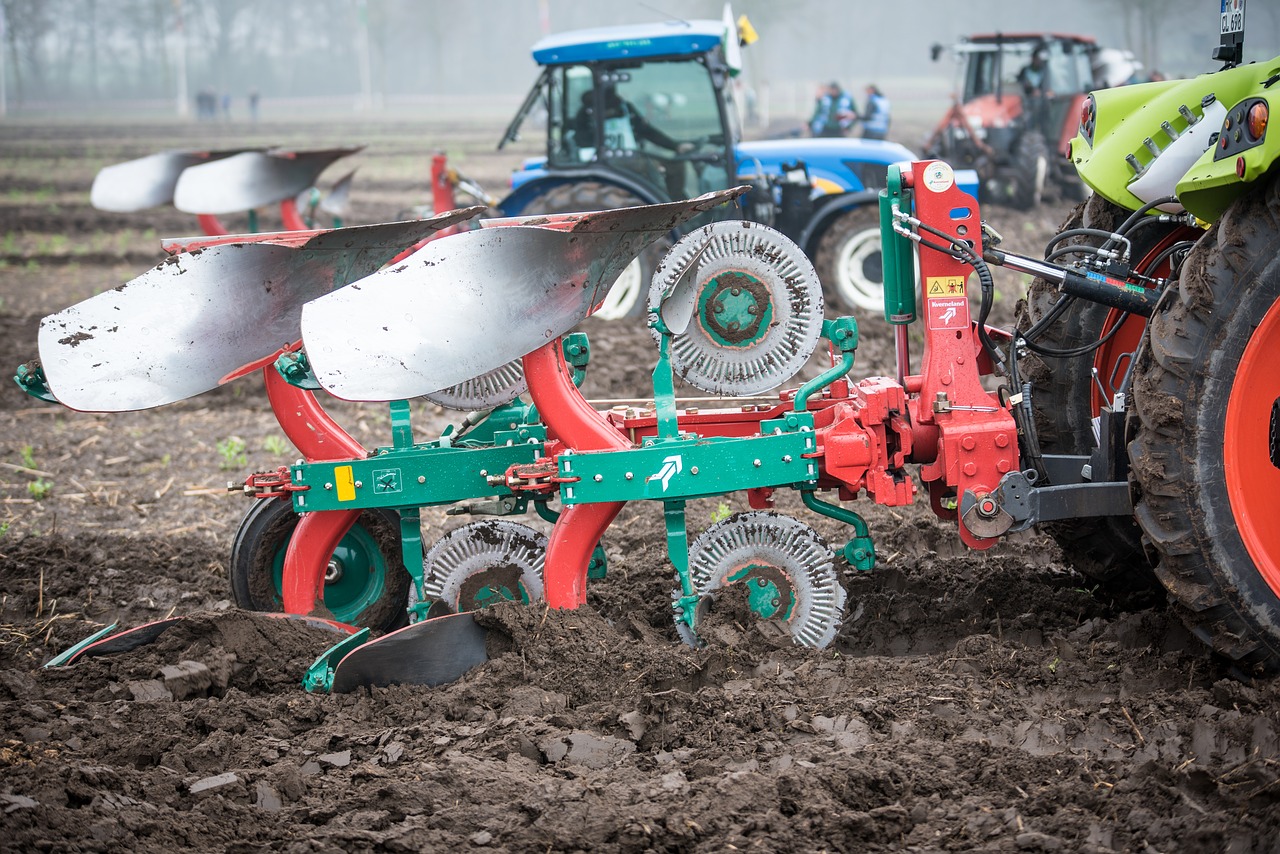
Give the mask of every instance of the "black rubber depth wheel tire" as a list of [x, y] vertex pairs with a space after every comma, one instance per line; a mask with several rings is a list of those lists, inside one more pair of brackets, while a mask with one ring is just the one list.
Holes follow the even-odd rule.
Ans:
[[840, 216], [823, 234], [816, 249], [814, 263], [828, 303], [839, 309], [872, 312], [883, 317], [883, 296], [884, 280], [878, 204], [872, 203], [854, 209]]
[[[1272, 368], [1241, 362], [1255, 337], [1270, 352], [1277, 340], [1274, 308], [1280, 299], [1280, 178], [1273, 179], [1232, 204], [1219, 221], [1196, 245], [1184, 266], [1176, 299], [1167, 299], [1149, 323], [1149, 348], [1139, 364], [1135, 393], [1136, 429], [1128, 450], [1141, 494], [1135, 517], [1160, 557], [1156, 572], [1191, 631], [1232, 662], [1240, 675], [1280, 672], [1280, 554], [1265, 552], [1259, 568], [1256, 537], [1277, 524], [1275, 494], [1255, 491], [1233, 495], [1228, 482], [1244, 468], [1233, 447], [1242, 434], [1234, 435], [1229, 407], [1246, 400], [1278, 397]], [[1271, 460], [1265, 447], [1251, 448], [1249, 465], [1275, 465], [1275, 436], [1271, 435]], [[1263, 410], [1272, 409], [1270, 429], [1276, 430], [1275, 400], [1266, 399]], [[1245, 535], [1255, 544], [1252, 554]], [[1259, 446], [1267, 443], [1265, 429]]]
[[[546, 214], [610, 210], [647, 204], [644, 200], [619, 187], [593, 181], [559, 185], [535, 197], [520, 211], [520, 215]], [[635, 261], [622, 272], [602, 307], [594, 316], [607, 320], [644, 317], [647, 311], [647, 296], [652, 274], [673, 242], [667, 237], [663, 237], [646, 247]]]
[[[1032, 384], [1035, 425], [1042, 452], [1050, 454], [1089, 454], [1095, 447], [1092, 419], [1093, 354], [1066, 359], [1043, 357], [1030, 353], [1019, 362], [1020, 374]], [[1040, 527], [1057, 541], [1068, 561], [1082, 574], [1102, 586], [1107, 594], [1132, 594], [1155, 590], [1158, 585], [1142, 548], [1141, 532], [1131, 517], [1087, 517], [1081, 519], [1048, 523]], [[1072, 349], [1099, 340], [1109, 311], [1105, 306], [1078, 298], [1036, 341], [1053, 349]], [[1123, 222], [1129, 213], [1097, 195], [1074, 209], [1058, 231], [1084, 227], [1112, 230]], [[1029, 287], [1025, 305], [1019, 306], [1017, 326], [1023, 331], [1047, 314], [1060, 297], [1056, 285], [1037, 277]], [[1101, 239], [1089, 237], [1082, 242], [1100, 246]], [[1152, 239], [1157, 229], [1143, 229]]]
[[[390, 631], [408, 624], [407, 604], [411, 579], [403, 564], [400, 541], [400, 522], [398, 514], [388, 509], [365, 510], [335, 553], [350, 552], [352, 577], [341, 587], [343, 579], [325, 584], [325, 606], [341, 621], [379, 631]], [[282, 607], [279, 573], [283, 557], [299, 519], [288, 499], [262, 499], [255, 501], [238, 528], [233, 542], [228, 571], [233, 600], [238, 607], [253, 611], [278, 612]], [[363, 578], [353, 573], [365, 573]]]

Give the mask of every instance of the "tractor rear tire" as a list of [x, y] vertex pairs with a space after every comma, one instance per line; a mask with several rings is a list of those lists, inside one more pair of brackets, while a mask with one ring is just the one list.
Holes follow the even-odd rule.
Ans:
[[[1032, 383], [1035, 426], [1042, 452], [1053, 454], [1090, 454], [1095, 447], [1092, 400], [1094, 387], [1092, 354], [1068, 358], [1053, 358], [1029, 353], [1020, 364], [1020, 372]], [[1157, 589], [1156, 581], [1142, 547], [1140, 531], [1132, 518], [1107, 516], [1048, 523], [1040, 527], [1057, 541], [1068, 561], [1082, 574], [1103, 586], [1108, 594], [1135, 594]], [[1099, 340], [1110, 309], [1100, 304], [1077, 298], [1036, 341], [1053, 349], [1074, 349]], [[1122, 223], [1129, 213], [1097, 195], [1073, 209], [1059, 231], [1083, 227], [1112, 231]], [[1018, 327], [1024, 330], [1046, 315], [1060, 297], [1057, 286], [1038, 277], [1029, 287], [1025, 306], [1019, 309]], [[1097, 246], [1103, 241], [1090, 236], [1082, 241]], [[1154, 237], [1152, 228], [1137, 233]]]
[[[335, 552], [341, 572], [325, 579], [324, 604], [338, 621], [379, 631], [390, 631], [408, 624], [407, 606], [411, 579], [402, 561], [399, 515], [387, 509], [364, 510]], [[288, 500], [282, 499], [256, 499], [238, 528], [234, 538], [228, 572], [234, 603], [242, 609], [278, 613], [282, 607], [282, 572], [284, 556], [300, 518]]]
[[828, 228], [819, 241], [815, 254], [815, 265], [828, 302], [837, 308], [882, 313], [884, 281], [879, 213], [878, 205], [872, 203], [854, 209], [842, 215]]
[[1140, 494], [1136, 518], [1159, 556], [1156, 572], [1191, 631], [1232, 663], [1238, 675], [1247, 677], [1280, 671], [1280, 524], [1276, 512], [1280, 481], [1280, 371], [1275, 371], [1275, 354], [1280, 351], [1280, 178], [1274, 178], [1233, 203], [1214, 227], [1196, 245], [1183, 268], [1177, 298], [1165, 300], [1149, 324], [1149, 344], [1135, 386], [1137, 426], [1129, 450]]
[[1050, 155], [1048, 146], [1042, 133], [1033, 130], [1022, 133], [1012, 150], [1011, 182], [1009, 203], [1017, 209], [1028, 210], [1039, 206], [1043, 198], [1046, 184], [1049, 179]]
[[[648, 246], [618, 277], [595, 317], [606, 320], [644, 317], [647, 310], [647, 298], [652, 274], [673, 242], [667, 237], [663, 237]], [[546, 214], [608, 210], [647, 204], [644, 200], [619, 187], [594, 181], [558, 185], [533, 198], [521, 211], [521, 215]]]

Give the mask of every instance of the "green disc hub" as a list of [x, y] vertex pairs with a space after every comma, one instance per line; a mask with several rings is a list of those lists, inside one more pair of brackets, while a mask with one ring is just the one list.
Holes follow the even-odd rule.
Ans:
[[[365, 610], [378, 602], [384, 592], [384, 583], [389, 567], [373, 536], [362, 525], [355, 525], [340, 542], [326, 567], [323, 599], [325, 606], [337, 620], [354, 624]], [[276, 551], [273, 563], [273, 577], [277, 593], [282, 594], [283, 569], [287, 547], [287, 542]]]
[[503, 601], [512, 601], [528, 604], [531, 600], [527, 590], [521, 582], [521, 568], [509, 565], [492, 567], [470, 576], [462, 583], [458, 602], [459, 610], [469, 611], [482, 609]]
[[704, 285], [699, 301], [698, 314], [700, 324], [710, 338], [718, 344], [729, 347], [747, 347], [759, 341], [769, 329], [773, 313], [773, 308], [768, 286], [756, 277], [741, 271], [720, 273]]
[[750, 564], [725, 578], [729, 584], [741, 583], [745, 585], [749, 609], [762, 620], [777, 619], [785, 622], [790, 618], [796, 604], [796, 598], [793, 586], [786, 574], [772, 565]]

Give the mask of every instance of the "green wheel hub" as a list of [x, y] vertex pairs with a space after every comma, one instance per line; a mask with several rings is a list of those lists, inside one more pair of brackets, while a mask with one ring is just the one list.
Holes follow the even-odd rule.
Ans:
[[459, 600], [459, 610], [478, 610], [505, 601], [513, 601], [527, 604], [532, 600], [526, 587], [521, 581], [522, 568], [511, 565], [506, 566], [495, 566], [468, 577], [461, 585]]
[[773, 315], [772, 299], [767, 285], [748, 273], [741, 271], [728, 271], [720, 274], [704, 286], [699, 301], [698, 315], [701, 326], [709, 337], [718, 344], [727, 347], [748, 347], [760, 340], [769, 328]]
[[[337, 620], [354, 624], [359, 616], [382, 597], [388, 565], [374, 538], [367, 529], [357, 523], [340, 542], [326, 567], [323, 597], [325, 606]], [[277, 593], [282, 594], [283, 569], [287, 547], [287, 542], [277, 549], [273, 562], [273, 579]]]
[[749, 564], [738, 571], [727, 575], [726, 580], [729, 584], [742, 583], [747, 593], [748, 606], [755, 615], [762, 619], [779, 619], [785, 621], [790, 618], [796, 605], [796, 597], [794, 586], [786, 574], [778, 568], [768, 564]]

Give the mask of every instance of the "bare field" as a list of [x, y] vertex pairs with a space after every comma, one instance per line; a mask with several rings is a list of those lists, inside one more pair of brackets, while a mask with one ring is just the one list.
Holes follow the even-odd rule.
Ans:
[[[73, 412], [28, 398], [11, 383], [0, 392], [0, 769], [0, 848], [25, 851], [490, 850], [1275, 852], [1280, 824], [1280, 685], [1236, 683], [1157, 601], [1100, 599], [1046, 536], [1027, 534], [974, 554], [922, 504], [898, 510], [863, 505], [880, 560], [873, 572], [841, 571], [850, 604], [837, 641], [822, 653], [798, 648], [725, 611], [713, 616], [705, 649], [683, 647], [674, 632], [661, 508], [628, 505], [605, 537], [609, 575], [588, 585], [588, 606], [574, 613], [505, 605], [483, 617], [509, 644], [456, 684], [315, 697], [300, 688], [301, 671], [334, 639], [325, 632], [232, 609], [226, 574], [231, 541], [249, 500], [224, 490], [227, 481], [292, 462], [256, 376], [153, 411], [106, 415]], [[158, 238], [195, 233], [195, 219], [167, 208], [126, 215], [95, 212], [86, 201], [98, 168], [166, 148], [367, 145], [328, 171], [321, 186], [358, 165], [350, 224], [389, 221], [428, 201], [429, 157], [436, 148], [497, 195], [523, 153], [494, 152], [499, 123], [406, 121], [365, 124], [157, 125], [21, 123], [0, 126], [0, 330], [0, 357], [10, 369], [35, 356], [39, 318], [134, 277], [161, 259]], [[655, 349], [643, 324], [587, 320], [593, 355], [584, 391], [590, 398], [647, 397]], [[109, 622], [133, 625], [171, 615], [194, 616], [144, 650], [44, 672], [40, 663]], [[1013, 250], [1036, 253], [1068, 211], [1046, 208], [1028, 213], [986, 211]], [[333, 403], [339, 421], [368, 446], [390, 442], [386, 407]], [[883, 323], [864, 318], [855, 377], [891, 371], [893, 346]], [[155, 696], [141, 687], [181, 661], [198, 661], [214, 675], [208, 684]], [[1025, 283], [1011, 274], [999, 278], [996, 322], [1009, 323]], [[414, 427], [424, 437], [459, 419], [438, 406], [414, 403]], [[841, 530], [783, 496], [778, 506], [840, 543]], [[423, 527], [427, 545], [465, 520], [427, 510]], [[714, 500], [690, 505], [690, 525], [703, 529], [722, 508]], [[925, 128], [899, 129], [910, 145]]]

